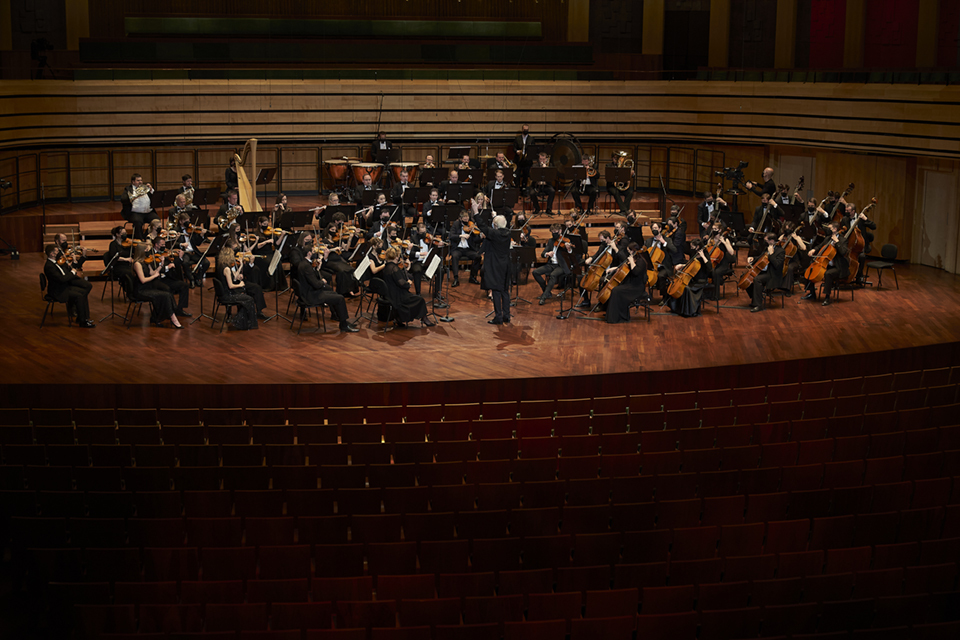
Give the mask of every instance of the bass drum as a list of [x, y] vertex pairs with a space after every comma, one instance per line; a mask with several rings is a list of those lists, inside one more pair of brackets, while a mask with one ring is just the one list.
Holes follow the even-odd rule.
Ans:
[[550, 141], [553, 146], [553, 150], [551, 159], [553, 165], [557, 170], [558, 177], [562, 185], [567, 186], [570, 182], [571, 178], [566, 175], [567, 170], [573, 166], [582, 164], [582, 156], [581, 147], [576, 137], [571, 134], [563, 133], [554, 136]]

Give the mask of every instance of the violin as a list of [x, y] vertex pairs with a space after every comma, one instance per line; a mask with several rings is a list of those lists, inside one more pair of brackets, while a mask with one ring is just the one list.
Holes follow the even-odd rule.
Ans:
[[241, 265], [245, 263], [252, 263], [255, 259], [259, 257], [263, 257], [256, 254], [245, 252], [238, 252], [235, 257], [237, 266]]
[[269, 236], [274, 235], [279, 236], [289, 232], [285, 230], [269, 226], [261, 230], [261, 233], [265, 236]]
[[138, 245], [142, 243], [150, 243], [145, 240], [138, 240], [130, 238], [126, 238], [121, 244], [122, 247], [130, 247]]
[[144, 262], [151, 264], [161, 262], [172, 255], [170, 251], [164, 251], [160, 253], [153, 253], [149, 255], [144, 258]]
[[480, 235], [482, 233], [477, 225], [473, 221], [469, 221], [466, 225], [463, 226], [463, 232], [466, 233]]

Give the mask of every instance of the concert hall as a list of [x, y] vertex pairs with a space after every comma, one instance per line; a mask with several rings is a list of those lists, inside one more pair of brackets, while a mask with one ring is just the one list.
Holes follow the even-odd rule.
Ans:
[[97, 640], [956, 640], [960, 627], [960, 0], [383, 0], [346, 3], [280, 1], [0, 0], [0, 336], [0, 519], [0, 638]]

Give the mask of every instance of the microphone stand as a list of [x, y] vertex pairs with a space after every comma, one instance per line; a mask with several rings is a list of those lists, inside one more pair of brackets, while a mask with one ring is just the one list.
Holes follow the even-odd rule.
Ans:
[[120, 255], [119, 250], [104, 268], [100, 275], [107, 275], [110, 283], [111, 293], [111, 313], [100, 320], [100, 323], [115, 316], [123, 318], [120, 314], [115, 313], [115, 299], [113, 282], [114, 284], [114, 273], [112, 268], [114, 263]]

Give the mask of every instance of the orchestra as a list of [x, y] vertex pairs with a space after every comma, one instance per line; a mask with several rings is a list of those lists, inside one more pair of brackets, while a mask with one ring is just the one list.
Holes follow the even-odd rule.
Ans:
[[[103, 259], [110, 275], [130, 284], [132, 294], [151, 300], [151, 323], [182, 327], [176, 318], [188, 317], [189, 291], [201, 285], [213, 259], [221, 300], [237, 308], [232, 324], [239, 329], [254, 329], [266, 306], [263, 291], [287, 291], [285, 265], [304, 302], [330, 305], [345, 332], [357, 331], [347, 320], [346, 301], [358, 297], [375, 277], [384, 279], [400, 313], [401, 325], [420, 318], [429, 327], [421, 293], [429, 256], [442, 260], [433, 280], [437, 307], [448, 307], [441, 292], [444, 276], [457, 289], [462, 261], [468, 264], [469, 280], [495, 301], [493, 324], [510, 323], [509, 286], [517, 286], [518, 250], [538, 246], [540, 260], [528, 265], [539, 288], [539, 305], [573, 290], [571, 306], [602, 314], [609, 324], [629, 321], [631, 308], [659, 293], [661, 305], [686, 318], [699, 315], [702, 296], [732, 278], [748, 294], [750, 311], [763, 311], [765, 296], [774, 289], [788, 296], [797, 282], [804, 288], [803, 302], [820, 299], [826, 307], [840, 285], [862, 286], [865, 261], [857, 257], [870, 251], [877, 223], [847, 199], [854, 185], [841, 192], [830, 190], [819, 204], [815, 197], [804, 198], [802, 176], [795, 190], [773, 183], [774, 168], [764, 168], [760, 180], [736, 182], [728, 192], [745, 199], [738, 207], [753, 211], [746, 225], [723, 196], [723, 182], [696, 203], [695, 231], [689, 242], [683, 208], [673, 203], [663, 221], [630, 210], [637, 177], [627, 151], [615, 151], [609, 167], [625, 170], [604, 185], [620, 213], [607, 229], [594, 213], [602, 180], [590, 154], [578, 156], [584, 170], [565, 182], [539, 170], [530, 183], [530, 168], [552, 169], [550, 148], [537, 146], [526, 124], [513, 141], [513, 161], [502, 150], [485, 157], [488, 182], [460, 182], [463, 170], [475, 177], [481, 163], [469, 153], [440, 164], [428, 153], [421, 165], [399, 163], [393, 187], [381, 192], [369, 170], [302, 216], [281, 192], [268, 213], [247, 215], [239, 203], [244, 177], [233, 158], [226, 173], [224, 200], [213, 217], [193, 204], [193, 176], [184, 173], [177, 189], [151, 199], [155, 189], [135, 172], [120, 197], [122, 216], [129, 224], [114, 227]], [[63, 233], [55, 235], [44, 270], [53, 296], [69, 303], [81, 326], [90, 326], [84, 263], [91, 256]], [[415, 182], [419, 169], [434, 169], [447, 164], [447, 180], [418, 189]], [[381, 131], [369, 150], [375, 159], [394, 148]], [[573, 198], [572, 211], [561, 219], [553, 207], [558, 194]], [[517, 186], [525, 199], [514, 205], [497, 193]], [[539, 243], [531, 223], [550, 228], [550, 239]], [[340, 194], [358, 203], [352, 213], [341, 207]], [[163, 222], [152, 206], [168, 203]], [[367, 191], [375, 193], [371, 204], [362, 206]], [[210, 241], [221, 242], [208, 259]], [[745, 265], [737, 256], [746, 247]], [[366, 258], [366, 269], [356, 268]]]

